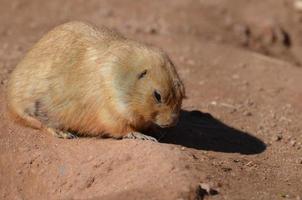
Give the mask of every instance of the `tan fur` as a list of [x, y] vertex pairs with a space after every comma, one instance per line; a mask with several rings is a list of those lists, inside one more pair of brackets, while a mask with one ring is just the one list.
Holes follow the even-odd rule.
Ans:
[[[90, 25], [80, 22], [69, 22], [55, 28], [44, 36], [28, 53], [12, 73], [8, 88], [8, 106], [10, 110], [18, 119], [35, 128], [51, 128], [64, 131], [71, 130], [76, 132], [80, 135], [97, 136], [106, 134], [118, 138], [122, 137], [131, 132], [144, 130], [154, 123], [160, 126], [170, 126], [177, 120], [184, 95], [184, 88], [171, 61], [165, 53], [157, 49], [125, 38], [118, 33], [104, 27], [97, 29]], [[164, 103], [157, 103], [154, 97], [154, 90], [160, 91]], [[141, 78], [137, 78], [146, 69], [146, 74]]]

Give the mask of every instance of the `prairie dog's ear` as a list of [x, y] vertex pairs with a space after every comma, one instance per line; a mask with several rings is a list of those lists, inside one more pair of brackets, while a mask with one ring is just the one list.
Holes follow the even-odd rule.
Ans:
[[138, 76], [138, 80], [139, 79], [143, 78], [147, 73], [147, 69], [138, 74], [137, 78]]
[[179, 90], [182, 97], [185, 98], [186, 98], [185, 89], [183, 84], [180, 80], [176, 80], [175, 82], [174, 80], [174, 87]]

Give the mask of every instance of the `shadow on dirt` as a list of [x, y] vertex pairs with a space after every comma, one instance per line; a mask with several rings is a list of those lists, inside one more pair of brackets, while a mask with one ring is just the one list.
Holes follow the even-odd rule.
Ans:
[[182, 110], [179, 123], [176, 127], [165, 129], [166, 134], [162, 138], [158, 139], [163, 143], [168, 143], [181, 145], [186, 147], [193, 148], [201, 150], [208, 150], [220, 152], [234, 153], [249, 154], [258, 154], [262, 152], [266, 149], [266, 145], [259, 139], [249, 134], [236, 129], [229, 126], [221, 122], [213, 117], [209, 114], [198, 111], [188, 111]]

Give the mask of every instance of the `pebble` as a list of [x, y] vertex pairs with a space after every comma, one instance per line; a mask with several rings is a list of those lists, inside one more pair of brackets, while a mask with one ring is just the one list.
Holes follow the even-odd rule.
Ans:
[[256, 165], [253, 161], [249, 161], [249, 162], [245, 164], [245, 165], [249, 167], [256, 166]]
[[248, 45], [248, 43], [250, 35], [250, 30], [248, 26], [243, 24], [236, 24], [233, 29], [234, 33], [238, 36], [241, 44], [244, 45]]
[[217, 102], [216, 101], [212, 101], [211, 103], [210, 101], [210, 104], [216, 106], [217, 104]]
[[242, 113], [246, 116], [252, 116], [252, 113], [248, 111], [244, 111], [244, 113]]
[[236, 108], [231, 108], [231, 110], [229, 112], [232, 114], [238, 111], [237, 110]]
[[293, 148], [296, 144], [297, 143], [296, 140], [292, 140], [291, 139], [290, 144]]
[[282, 135], [274, 135], [272, 138], [273, 141], [281, 141], [282, 139]]
[[146, 26], [145, 32], [153, 35], [158, 33], [158, 29], [156, 27], [152, 26], [148, 26], [147, 28]]
[[218, 194], [218, 191], [212, 188], [210, 184], [206, 183], [200, 183], [199, 185], [200, 193], [204, 195], [214, 195]]
[[284, 198], [289, 198], [291, 196], [288, 194], [281, 194], [281, 197]]
[[248, 106], [253, 106], [255, 103], [251, 100], [250, 99], [248, 100], [244, 103]]
[[90, 186], [94, 183], [95, 179], [94, 177], [90, 177], [86, 180], [85, 187], [87, 188], [92, 187]]

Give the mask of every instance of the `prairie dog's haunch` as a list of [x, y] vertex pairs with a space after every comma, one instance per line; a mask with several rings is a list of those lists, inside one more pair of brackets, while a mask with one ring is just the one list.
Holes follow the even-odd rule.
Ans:
[[134, 41], [125, 38], [120, 34], [105, 27], [98, 29], [82, 22], [69, 22], [55, 28], [45, 35], [27, 54], [14, 70], [9, 80], [7, 100], [9, 109], [15, 118], [29, 126], [40, 129], [46, 130], [59, 137], [72, 138], [72, 131], [78, 135], [95, 136], [105, 135], [116, 138], [131, 138], [154, 139], [139, 132], [149, 128], [155, 124], [161, 127], [169, 127], [175, 125], [179, 116], [182, 100], [184, 96], [184, 87], [172, 63], [167, 55], [159, 49]]

